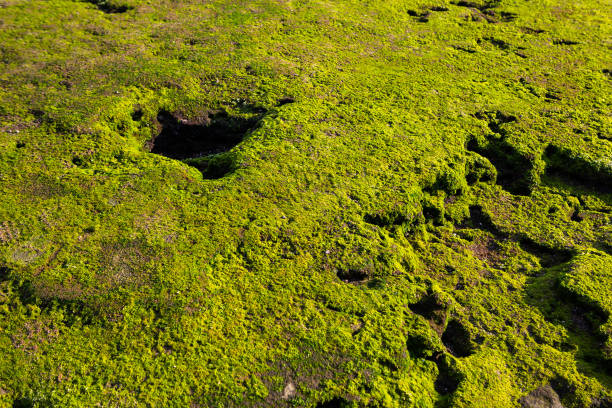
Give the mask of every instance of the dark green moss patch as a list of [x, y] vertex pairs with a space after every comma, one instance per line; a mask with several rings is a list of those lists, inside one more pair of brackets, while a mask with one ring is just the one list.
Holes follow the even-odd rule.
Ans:
[[609, 362], [603, 356], [602, 344], [605, 339], [598, 328], [610, 317], [600, 306], [566, 288], [561, 281], [558, 268], [551, 268], [550, 271], [532, 279], [529, 283], [526, 292], [528, 302], [537, 306], [549, 322], [564, 326], [568, 332], [568, 344], [576, 350], [576, 358], [583, 362], [580, 367], [586, 374], [599, 378], [603, 381], [609, 383], [612, 373]]
[[219, 179], [234, 171], [237, 167], [235, 162], [234, 155], [230, 152], [222, 153], [191, 159], [184, 159], [183, 162], [198, 169], [202, 174], [205, 179]]
[[495, 112], [480, 112], [475, 115], [478, 119], [485, 120], [493, 135], [487, 137], [483, 144], [474, 137], [469, 140], [466, 146], [468, 150], [479, 154], [486, 158], [495, 166], [497, 173], [497, 184], [510, 193], [518, 195], [529, 195], [536, 184], [534, 180], [534, 158], [526, 156], [517, 150], [512, 144], [508, 143], [507, 138], [508, 129], [506, 125], [517, 121], [516, 116], [497, 111]]

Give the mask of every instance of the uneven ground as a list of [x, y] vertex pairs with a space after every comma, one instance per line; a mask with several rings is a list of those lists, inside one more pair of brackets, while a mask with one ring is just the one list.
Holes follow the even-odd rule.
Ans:
[[612, 260], [611, 3], [607, 0], [383, 0], [160, 0], [0, 0], [0, 407], [472, 407], [612, 407]]

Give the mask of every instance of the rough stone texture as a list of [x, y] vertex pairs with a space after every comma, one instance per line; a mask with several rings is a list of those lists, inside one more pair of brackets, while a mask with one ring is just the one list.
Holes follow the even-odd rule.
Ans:
[[555, 391], [550, 385], [544, 385], [534, 390], [526, 396], [520, 399], [521, 406], [524, 408], [564, 408], [560, 401], [559, 396]]

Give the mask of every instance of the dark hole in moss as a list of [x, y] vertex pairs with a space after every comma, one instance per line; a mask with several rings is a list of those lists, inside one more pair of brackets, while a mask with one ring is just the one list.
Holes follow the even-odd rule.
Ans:
[[442, 341], [449, 353], [450, 353], [456, 357], [467, 357], [473, 353], [470, 335], [468, 330], [464, 327], [462, 323], [456, 320], [452, 320], [448, 323], [447, 327], [442, 336]]
[[579, 42], [571, 40], [561, 39], [556, 39], [558, 40], [553, 40], [553, 44], [556, 45], [576, 45], [580, 44]]
[[163, 110], [158, 113], [157, 119], [162, 128], [160, 134], [150, 141], [150, 152], [174, 159], [182, 160], [187, 164], [199, 169], [205, 178], [214, 179], [220, 178], [235, 169], [235, 164], [232, 155], [227, 152], [240, 143], [248, 132], [256, 125], [263, 115], [261, 108], [252, 108], [246, 105], [243, 110], [247, 113], [247, 117], [233, 116], [224, 111], [206, 113], [204, 117], [193, 120], [187, 120], [176, 114]]
[[456, 5], [461, 7], [478, 8], [482, 6], [478, 4], [473, 2], [465, 1], [459, 1], [454, 3]]
[[9, 278], [10, 269], [4, 266], [0, 267], [0, 282], [3, 282], [8, 280]]
[[418, 23], [419, 22], [428, 22], [431, 12], [429, 11], [418, 12], [414, 10], [407, 10], [407, 13], [409, 16], [417, 18]]
[[366, 214], [364, 217], [364, 221], [370, 224], [376, 225], [380, 227], [389, 227], [395, 225], [400, 225], [408, 221], [404, 214], [403, 214], [398, 211], [392, 211], [388, 212], [384, 212], [373, 214]]
[[338, 271], [337, 275], [342, 282], [351, 283], [360, 283], [365, 281], [369, 278], [369, 274], [365, 270], [357, 269], [347, 269]]
[[45, 112], [39, 109], [30, 109], [29, 112], [31, 114], [34, 116], [36, 122], [38, 123], [42, 123], [44, 120], [45, 116]]
[[484, 12], [499, 5], [500, 0], [494, 0], [486, 1], [483, 3], [478, 3], [470, 1], [466, 1], [463, 0], [453, 3], [457, 6], [477, 9], [483, 12]]
[[542, 267], [546, 268], [562, 264], [570, 261], [574, 254], [569, 250], [551, 248], [540, 244], [528, 238], [521, 238], [519, 242], [521, 249], [539, 258], [540, 264]]
[[581, 156], [578, 154], [550, 144], [544, 151], [543, 158], [546, 163], [545, 176], [543, 179], [548, 185], [558, 186], [562, 189], [566, 189], [575, 194], [575, 195], [588, 194], [597, 196], [608, 203], [612, 202], [612, 169], [605, 164], [597, 162]]
[[571, 216], [571, 220], [575, 222], [582, 222], [584, 219], [582, 215], [581, 216], [580, 211], [579, 209], [575, 209], [572, 214]]
[[522, 27], [521, 30], [526, 33], [531, 34], [541, 34], [545, 32], [545, 30], [541, 29], [536, 29], [528, 27]]
[[502, 233], [492, 221], [489, 215], [485, 213], [482, 207], [477, 205], [473, 205], [469, 207], [470, 217], [465, 220], [457, 226], [460, 228], [465, 228], [478, 229], [484, 231], [489, 232], [499, 239], [506, 238], [506, 234]]
[[431, 12], [432, 11], [441, 12], [445, 12], [449, 10], [447, 7], [439, 6], [432, 6], [434, 7], [430, 7]]
[[476, 53], [477, 51], [474, 49], [461, 46], [453, 46], [454, 49], [472, 54]]
[[429, 21], [430, 12], [425, 12], [421, 14], [417, 20], [419, 22], [425, 23]]
[[434, 383], [434, 388], [439, 394], [443, 395], [447, 395], [453, 393], [459, 387], [459, 382], [453, 374], [445, 371], [441, 371], [436, 379]]
[[139, 121], [142, 119], [143, 115], [143, 111], [140, 109], [136, 109], [132, 112], [131, 117], [133, 121]]
[[162, 130], [152, 141], [151, 152], [157, 154], [176, 159], [197, 158], [227, 151], [239, 144], [246, 132], [257, 122], [251, 119], [229, 116], [226, 112], [210, 113], [203, 119], [190, 121], [163, 110], [158, 113], [157, 119], [162, 126]]
[[412, 357], [419, 358], [425, 358], [428, 356], [428, 352], [431, 348], [431, 341], [423, 335], [413, 335], [409, 336], [406, 342], [406, 347]]
[[278, 100], [277, 105], [278, 107], [293, 103], [295, 102], [295, 99], [291, 97], [285, 97]]
[[[516, 116], [506, 113], [499, 111], [483, 111], [477, 112], [474, 116], [479, 119], [488, 120], [488, 126], [493, 132], [498, 134], [505, 135], [505, 130], [501, 126], [501, 125], [517, 121]], [[502, 40], [498, 40], [493, 38], [484, 38], [488, 41], [499, 47], [509, 47], [509, 44]]]
[[72, 158], [72, 163], [77, 166], [79, 167], [83, 165], [83, 159], [77, 156], [76, 156]]
[[518, 18], [518, 14], [511, 12], [509, 12], [501, 11], [500, 14], [501, 17], [503, 22], [510, 22], [515, 20]]
[[439, 311], [443, 310], [444, 306], [435, 295], [427, 295], [421, 299], [417, 302], [409, 305], [411, 311], [424, 317], [427, 319], [435, 318]]
[[[497, 178], [496, 182], [505, 190], [515, 195], [529, 195], [534, 187], [534, 183], [532, 179], [533, 160], [524, 156], [505, 140], [501, 139], [491, 139], [486, 146], [482, 147], [473, 139], [467, 143], [467, 149], [476, 152], [489, 160], [497, 170]], [[497, 133], [503, 132], [498, 122], [488, 125], [492, 130], [495, 129]]]
[[[462, 379], [460, 373], [459, 373], [449, 365], [449, 361], [441, 352], [428, 359], [437, 364], [438, 371], [438, 375], [434, 383], [434, 388], [440, 395], [448, 395], [456, 391]], [[447, 405], [443, 403], [435, 405], [441, 407]]]
[[[489, 37], [484, 39], [486, 40], [496, 47], [502, 50], [506, 50], [510, 48], [511, 46], [510, 44], [502, 40]], [[496, 133], [499, 132], [499, 128], [496, 122], [490, 122], [490, 126], [493, 129], [491, 130], [495, 129], [491, 126], [494, 126], [495, 128]], [[503, 123], [509, 123], [507, 122], [500, 122]]]
[[345, 399], [343, 398], [337, 397], [330, 400], [322, 402], [318, 404], [317, 404], [316, 408], [347, 408], [351, 406], [349, 402]]
[[17, 142], [16, 147], [19, 148], [24, 148], [26, 145], [26, 143], [24, 142]]
[[429, 294], [417, 302], [407, 305], [412, 312], [420, 315], [427, 319], [432, 327], [436, 332], [441, 333], [446, 317], [446, 305], [434, 294]]
[[133, 7], [123, 4], [118, 4], [112, 1], [104, 0], [87, 0], [88, 2], [93, 4], [101, 11], [108, 14], [117, 14], [126, 12], [129, 10], [133, 9]]
[[440, 221], [441, 211], [439, 208], [432, 206], [424, 206], [423, 209], [423, 216], [424, 216], [426, 220], [433, 220], [435, 224], [436, 221]]
[[562, 99], [556, 94], [559, 92], [550, 90], [545, 94], [545, 99], [547, 99], [549, 101], [559, 101]]
[[553, 389], [557, 392], [560, 397], [564, 397], [575, 394], [577, 388], [572, 384], [565, 378], [557, 376], [550, 380], [550, 384]]
[[12, 408], [30, 408], [34, 407], [34, 403], [31, 399], [27, 398], [19, 398], [13, 401]]

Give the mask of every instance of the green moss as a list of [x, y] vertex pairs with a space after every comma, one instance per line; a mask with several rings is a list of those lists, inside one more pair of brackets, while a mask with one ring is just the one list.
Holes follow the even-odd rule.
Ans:
[[[521, 396], [549, 383], [568, 408], [603, 405], [611, 400], [610, 248], [611, 238], [609, 79], [607, 36], [611, 20], [604, 2], [597, 0], [562, 2], [503, 0], [492, 2], [408, 1], [363, 2], [345, 1], [140, 1], [2, 0], [0, 12], [0, 406], [80, 407], [85, 406], [244, 406], [517, 407]], [[187, 124], [205, 126], [216, 111], [249, 122], [248, 130], [229, 151], [200, 151], [172, 159], [150, 152], [156, 137], [165, 130], [159, 112], [167, 112]]]

